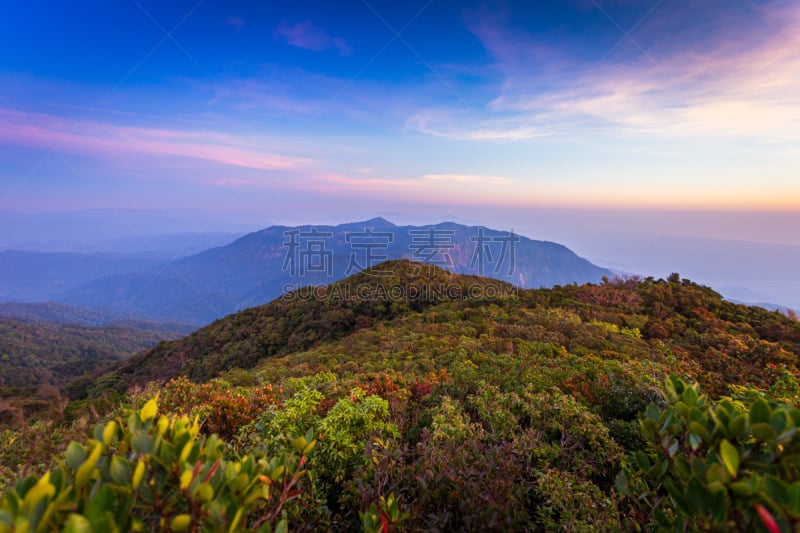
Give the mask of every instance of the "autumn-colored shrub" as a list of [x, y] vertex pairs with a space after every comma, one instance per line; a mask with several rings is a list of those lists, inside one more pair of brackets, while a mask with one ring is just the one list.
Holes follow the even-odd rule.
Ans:
[[246, 388], [233, 387], [220, 380], [214, 380], [208, 383], [196, 384], [181, 376], [169, 381], [164, 387], [160, 397], [164, 411], [194, 416], [199, 415], [202, 425], [202, 431], [207, 434], [217, 434], [224, 437], [232, 437], [243, 426], [252, 422], [255, 418], [269, 407], [279, 402], [280, 391], [275, 389], [270, 385]]

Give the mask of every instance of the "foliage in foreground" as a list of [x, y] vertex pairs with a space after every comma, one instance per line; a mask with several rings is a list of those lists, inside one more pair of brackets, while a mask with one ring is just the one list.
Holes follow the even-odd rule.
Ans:
[[[605, 531], [649, 529], [659, 531], [794, 531], [800, 523], [800, 410], [782, 401], [781, 392], [795, 395], [791, 380], [768, 392], [739, 387], [735, 396], [712, 401], [697, 386], [672, 376], [667, 382], [663, 408], [650, 404], [640, 421], [644, 446], [624, 452], [599, 416], [556, 387], [539, 391], [529, 385], [516, 392], [504, 392], [484, 382], [481, 390], [462, 399], [453, 393], [452, 378], [440, 377], [435, 386], [423, 386], [413, 419], [401, 417], [405, 432], [392, 421], [391, 405], [397, 406], [409, 390], [385, 376], [349, 390], [330, 373], [292, 383], [296, 390], [282, 401], [273, 403], [228, 442], [202, 433], [198, 416], [157, 415], [156, 399], [97, 428], [85, 445], [70, 443], [62, 463], [39, 477], [22, 478], [0, 503], [0, 531], [259, 531], [286, 530], [290, 522], [299, 530], [430, 531], [524, 530]], [[179, 379], [163, 391], [174, 401], [188, 385]]]
[[713, 402], [700, 392], [696, 384], [690, 385], [672, 376], [666, 386], [669, 404], [662, 412], [651, 405], [641, 423], [649, 448], [632, 453], [629, 465], [618, 475], [617, 486], [621, 493], [627, 496], [643, 522], [651, 522], [660, 529], [671, 531], [701, 530], [708, 531], [796, 531], [800, 525], [800, 410], [756, 394], [748, 394], [743, 401], [729, 398]]
[[270, 458], [257, 454], [246, 454], [229, 460], [224, 457], [224, 443], [214, 436], [207, 438], [201, 437], [198, 420], [191, 421], [187, 416], [157, 416], [157, 404], [155, 398], [125, 419], [119, 418], [97, 427], [94, 438], [85, 445], [72, 443], [67, 450], [64, 462], [39, 478], [29, 477], [21, 480], [8, 492], [0, 505], [0, 532], [18, 532], [60, 530], [76, 532], [93, 531], [235, 531], [245, 528], [259, 531], [286, 530], [287, 524], [281, 513], [286, 503], [300, 494], [306, 457], [316, 442], [303, 437], [294, 440], [294, 451], [285, 451]]

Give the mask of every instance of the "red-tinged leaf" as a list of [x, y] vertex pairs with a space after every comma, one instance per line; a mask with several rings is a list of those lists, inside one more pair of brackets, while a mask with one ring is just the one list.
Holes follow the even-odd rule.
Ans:
[[754, 506], [762, 522], [768, 530], [772, 533], [781, 533], [777, 523], [774, 518], [769, 511], [760, 504], [756, 503], [755, 502]]
[[220, 460], [218, 459], [214, 464], [206, 476], [204, 480], [204, 482], [208, 482], [210, 479], [214, 474], [219, 467], [220, 465]]
[[382, 533], [388, 533], [389, 531], [389, 522], [388, 517], [385, 512], [382, 509], [380, 512], [380, 525]]

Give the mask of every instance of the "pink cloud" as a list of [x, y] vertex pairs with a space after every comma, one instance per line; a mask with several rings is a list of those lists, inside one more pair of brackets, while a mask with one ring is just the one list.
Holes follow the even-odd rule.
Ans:
[[[495, 66], [505, 75], [495, 97], [488, 102], [484, 112], [467, 116], [453, 109], [427, 110], [412, 116], [406, 125], [423, 133], [450, 138], [480, 140], [521, 140], [541, 135], [574, 132], [588, 123], [624, 134], [642, 133], [682, 138], [686, 136], [744, 137], [766, 142], [782, 142], [800, 139], [800, 34], [800, 13], [791, 2], [777, 2], [763, 7], [748, 21], [725, 21], [713, 30], [709, 29], [699, 42], [688, 28], [685, 41], [695, 43], [695, 47], [658, 46], [629, 60], [608, 60], [595, 64], [581, 65], [567, 57], [559, 57], [557, 52], [533, 36], [505, 26], [503, 17], [486, 18], [473, 24], [472, 29], [495, 59]], [[669, 25], [658, 28], [661, 34], [670, 29]], [[736, 39], [731, 39], [732, 27], [736, 30]]]
[[341, 55], [345, 55], [351, 51], [345, 40], [338, 37], [330, 37], [323, 29], [318, 27], [307, 21], [295, 24], [290, 24], [283, 20], [274, 33], [275, 37], [283, 40], [291, 46], [319, 52], [332, 48], [337, 49]]
[[189, 131], [131, 127], [92, 122], [79, 123], [73, 120], [35, 113], [18, 113], [0, 108], [0, 143], [12, 145], [61, 150], [90, 156], [110, 158], [135, 154], [168, 157], [176, 157], [201, 160], [228, 166], [265, 170], [293, 169], [308, 163], [308, 159], [296, 158], [269, 152], [257, 146], [257, 141], [209, 131]]

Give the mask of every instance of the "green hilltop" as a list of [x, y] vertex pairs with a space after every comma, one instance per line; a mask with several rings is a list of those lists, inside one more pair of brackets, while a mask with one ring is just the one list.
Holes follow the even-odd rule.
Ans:
[[423, 310], [446, 301], [466, 299], [476, 295], [499, 297], [516, 293], [514, 287], [507, 283], [497, 280], [453, 273], [435, 266], [403, 260], [385, 262], [328, 286], [310, 286], [294, 290], [268, 304], [248, 309], [225, 317], [180, 340], [163, 343], [120, 364], [106, 375], [92, 381], [96, 393], [109, 386], [119, 389], [184, 375], [196, 380], [209, 380], [225, 370], [251, 368], [266, 358], [304, 350], [323, 342], [337, 339], [381, 321]]
[[[800, 525], [800, 321], [775, 311], [726, 302], [716, 291], [680, 278], [606, 279], [602, 283], [521, 290], [499, 281], [451, 273], [422, 263], [392, 261], [325, 287], [299, 289], [265, 305], [228, 316], [180, 340], [168, 341], [71, 385], [72, 400], [61, 421], [37, 421], [38, 428], [8, 427], [4, 437], [32, 447], [26, 458], [12, 450], [0, 452], [0, 480], [13, 481], [19, 469], [42, 476], [72, 438], [65, 461], [43, 477], [28, 477], [11, 489], [0, 507], [0, 529], [15, 520], [43, 520], [34, 509], [45, 509], [50, 524], [151, 530], [299, 530], [364, 531], [793, 530]], [[34, 445], [44, 432], [57, 433], [62, 444]], [[95, 413], [99, 425], [92, 434], [86, 411]]]

